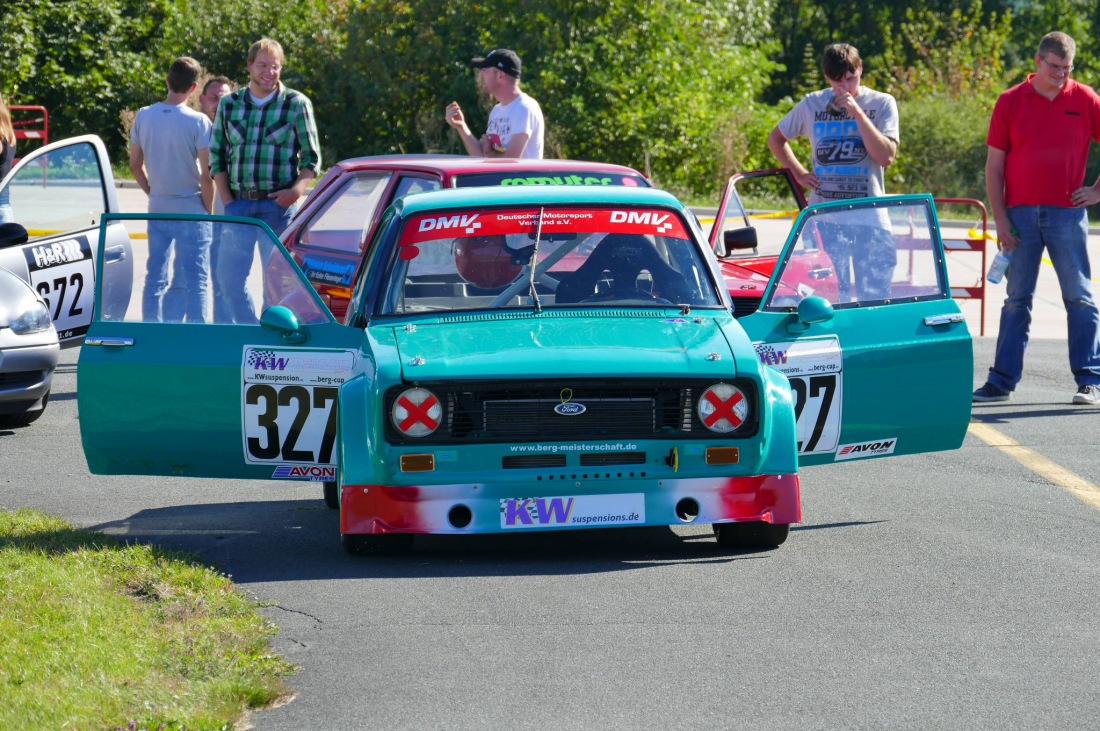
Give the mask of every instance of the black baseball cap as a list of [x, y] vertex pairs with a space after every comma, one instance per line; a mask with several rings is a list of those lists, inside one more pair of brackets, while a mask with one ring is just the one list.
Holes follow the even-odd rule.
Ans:
[[492, 51], [484, 57], [472, 58], [472, 65], [476, 68], [497, 68], [510, 76], [518, 79], [521, 75], [521, 62], [519, 57], [514, 51], [506, 49], [497, 49]]

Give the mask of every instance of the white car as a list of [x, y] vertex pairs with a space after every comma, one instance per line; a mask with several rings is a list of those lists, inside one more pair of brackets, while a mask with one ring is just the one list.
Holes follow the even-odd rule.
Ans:
[[78, 346], [82, 343], [93, 315], [97, 255], [102, 244], [108, 261], [130, 266], [130, 240], [123, 221], [115, 220], [101, 231], [100, 222], [105, 213], [119, 213], [119, 204], [106, 148], [97, 136], [87, 135], [62, 140], [28, 153], [0, 183], [0, 188], [8, 191], [15, 222], [25, 228], [27, 235], [22, 243], [0, 246], [0, 266], [30, 285], [45, 303], [54, 322], [62, 347]]
[[[7, 269], [0, 268], [0, 427], [27, 425], [41, 416], [47, 405], [54, 371], [59, 360], [60, 348], [58, 335], [51, 318], [51, 313], [41, 296], [25, 282]], [[27, 231], [17, 223], [0, 224], [0, 250], [17, 246], [27, 240]]]

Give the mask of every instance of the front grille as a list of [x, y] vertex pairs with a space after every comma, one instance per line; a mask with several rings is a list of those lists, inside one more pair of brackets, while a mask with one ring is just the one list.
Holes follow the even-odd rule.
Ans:
[[580, 466], [606, 466], [613, 465], [646, 464], [646, 453], [641, 451], [627, 452], [589, 453], [580, 455]]
[[417, 382], [415, 386], [429, 390], [439, 399], [442, 415], [439, 427], [429, 436], [415, 438], [399, 433], [390, 418], [395, 400], [411, 383], [389, 389], [385, 397], [387, 439], [394, 444], [513, 443], [540, 441], [607, 441], [603, 454], [633, 450], [622, 440], [643, 439], [707, 438], [711, 439], [742, 438], [756, 434], [759, 398], [751, 381], [727, 379], [747, 394], [751, 416], [741, 428], [723, 436], [710, 431], [700, 422], [694, 406], [704, 390], [717, 380], [617, 379], [568, 381]]
[[45, 376], [47, 371], [37, 370], [32, 371], [0, 372], [0, 388], [12, 389], [19, 388], [23, 388], [41, 383]]
[[549, 467], [562, 467], [566, 465], [566, 457], [563, 455], [538, 455], [506, 456], [502, 458], [502, 468], [507, 469], [542, 468]]

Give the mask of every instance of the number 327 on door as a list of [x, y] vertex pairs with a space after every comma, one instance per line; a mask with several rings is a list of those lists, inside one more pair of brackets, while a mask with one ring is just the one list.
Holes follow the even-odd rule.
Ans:
[[242, 367], [242, 412], [245, 462], [253, 464], [295, 464], [334, 465], [336, 457], [335, 445], [337, 418], [337, 398], [340, 384], [350, 377], [355, 360], [355, 351], [333, 350], [281, 350], [256, 346], [245, 346]]

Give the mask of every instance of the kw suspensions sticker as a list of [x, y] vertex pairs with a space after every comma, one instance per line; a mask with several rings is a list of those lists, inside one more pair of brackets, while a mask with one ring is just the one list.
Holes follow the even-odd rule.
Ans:
[[795, 399], [795, 410], [797, 421], [798, 451], [802, 454], [820, 454], [833, 453], [837, 450], [842, 418], [842, 374], [843, 354], [837, 337], [780, 343], [753, 343], [762, 363], [772, 366], [784, 373], [789, 379]]
[[321, 480], [336, 480], [336, 453], [337, 399], [339, 386], [350, 376], [355, 359], [355, 351], [292, 349], [283, 350], [246, 345], [243, 354], [242, 411], [245, 461], [249, 464], [275, 464], [273, 478]]
[[31, 285], [46, 302], [59, 337], [62, 341], [86, 334], [91, 320], [94, 291], [93, 258], [90, 244], [86, 235], [75, 238], [24, 248]]

